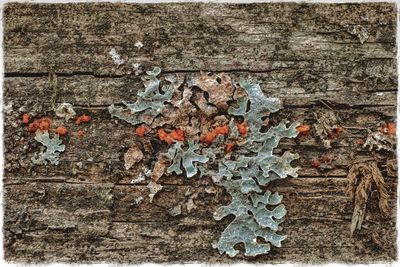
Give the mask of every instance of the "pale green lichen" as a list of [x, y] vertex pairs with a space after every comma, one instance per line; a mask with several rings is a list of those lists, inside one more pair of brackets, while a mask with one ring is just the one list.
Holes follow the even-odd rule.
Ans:
[[223, 136], [221, 135], [219, 135], [210, 146], [207, 147], [202, 150], [203, 155], [207, 156], [210, 160], [211, 159], [213, 163], [215, 160], [220, 158], [223, 157], [224, 153], [225, 153], [224, 149], [224, 145], [225, 141]]
[[167, 154], [170, 159], [172, 159], [172, 164], [167, 170], [168, 173], [173, 173], [174, 171], [177, 175], [184, 173], [181, 169], [181, 165], [185, 169], [186, 175], [189, 178], [194, 176], [198, 171], [196, 164], [196, 162], [205, 163], [209, 160], [206, 156], [198, 154], [194, 151], [199, 150], [200, 146], [192, 141], [188, 141], [188, 146], [189, 146], [187, 150], [182, 149], [182, 143], [178, 142], [176, 143], [169, 149]]
[[[237, 116], [243, 116], [253, 134], [258, 134], [263, 124], [262, 118], [269, 112], [275, 112], [279, 110], [281, 106], [281, 102], [276, 98], [269, 98], [264, 95], [260, 87], [260, 82], [258, 81], [249, 82], [241, 78], [239, 84], [244, 89], [247, 94], [247, 97], [242, 97], [238, 99], [238, 103], [239, 107], [237, 108], [230, 107], [228, 110], [229, 114]], [[251, 108], [247, 111], [248, 100], [251, 104]]]
[[65, 149], [65, 145], [62, 144], [62, 140], [59, 139], [59, 135], [57, 134], [56, 133], [52, 139], [49, 136], [48, 130], [43, 132], [39, 130], [37, 132], [36, 130], [35, 140], [43, 144], [44, 146], [45, 147], [41, 147], [41, 152], [38, 156], [37, 154], [31, 158], [32, 162], [37, 165], [43, 165], [41, 164], [47, 165], [48, 161], [49, 162], [54, 165], [58, 165], [60, 152], [63, 152]]
[[[286, 151], [281, 157], [269, 154], [267, 150], [262, 150], [254, 156], [240, 156], [236, 161], [221, 161], [220, 166], [219, 175], [229, 177], [240, 177], [243, 183], [242, 192], [245, 193], [252, 191], [258, 191], [260, 190], [255, 182], [263, 186], [274, 180], [281, 178], [282, 179], [288, 176], [297, 177], [297, 170], [300, 169], [291, 167], [290, 163], [294, 160], [298, 158], [298, 155]], [[229, 167], [226, 165], [229, 164]]]
[[[233, 247], [239, 243], [245, 243], [245, 256], [254, 256], [266, 253], [270, 250], [270, 243], [274, 246], [280, 247], [282, 242], [286, 236], [275, 233], [279, 230], [279, 224], [283, 221], [282, 219], [286, 213], [286, 211], [283, 204], [279, 204], [283, 198], [276, 193], [271, 195], [271, 192], [267, 191], [263, 195], [252, 192], [244, 195], [241, 191], [241, 184], [239, 180], [226, 179], [222, 183], [232, 197], [232, 201], [229, 205], [220, 207], [214, 214], [215, 220], [220, 220], [231, 213], [236, 217], [223, 232], [219, 240], [213, 247], [218, 249], [221, 254], [226, 252], [231, 257], [235, 256], [239, 251]], [[269, 243], [259, 243], [256, 237], [260, 237]], [[272, 210], [266, 209], [266, 205], [277, 206]]]
[[157, 78], [161, 71], [160, 67], [156, 67], [151, 71], [146, 71], [147, 74], [144, 78], [146, 87], [144, 91], [139, 91], [137, 94], [138, 97], [135, 103], [129, 104], [123, 101], [123, 103], [127, 108], [117, 107], [112, 105], [107, 108], [112, 117], [116, 117], [129, 123], [135, 125], [143, 123], [151, 124], [155, 117], [161, 113], [162, 109], [165, 105], [165, 102], [169, 102], [173, 95], [173, 87], [170, 85], [164, 85], [162, 88], [162, 93], [160, 93], [160, 82]]
[[[289, 164], [299, 156], [286, 151], [282, 156], [273, 155], [273, 151], [278, 145], [281, 138], [292, 138], [297, 136], [296, 128], [300, 123], [294, 123], [287, 128], [286, 123], [282, 122], [278, 125], [270, 128], [267, 132], [261, 132], [263, 122], [262, 118], [268, 112], [276, 112], [280, 106], [279, 100], [265, 97], [262, 93], [258, 82], [249, 83], [241, 79], [240, 84], [245, 90], [249, 97], [238, 98], [238, 108], [229, 108], [228, 113], [237, 116], [242, 116], [249, 127], [249, 136], [245, 143], [236, 151], [240, 156], [233, 160], [220, 160], [219, 167], [216, 180], [220, 182], [232, 196], [232, 201], [228, 206], [224, 206], [217, 210], [214, 217], [217, 221], [230, 214], [234, 214], [236, 217], [223, 232], [218, 242], [212, 246], [218, 249], [221, 254], [226, 252], [231, 258], [239, 252], [233, 247], [240, 242], [245, 244], [245, 255], [254, 256], [267, 253], [270, 249], [270, 244], [280, 247], [285, 237], [276, 233], [286, 212], [283, 204], [279, 205], [282, 199], [278, 194], [272, 194], [268, 191], [263, 195], [257, 194], [263, 192], [260, 186], [265, 186], [271, 181], [289, 176], [296, 177], [298, 168], [294, 168]], [[278, 205], [275, 209], [271, 210], [266, 209], [266, 205]], [[267, 243], [258, 243], [257, 237], [263, 238]], [[234, 126], [231, 120], [230, 127], [232, 130]], [[235, 132], [230, 135], [239, 136]]]

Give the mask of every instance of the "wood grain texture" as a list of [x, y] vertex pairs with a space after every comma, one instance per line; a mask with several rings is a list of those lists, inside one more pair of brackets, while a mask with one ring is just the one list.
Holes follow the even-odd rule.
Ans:
[[[232, 262], [242, 260], [257, 262], [354, 262], [393, 261], [397, 258], [396, 229], [397, 178], [387, 170], [387, 161], [395, 158], [395, 151], [382, 152], [370, 151], [358, 143], [382, 123], [396, 120], [397, 77], [395, 32], [396, 28], [396, 6], [390, 3], [334, 4], [306, 4], [284, 3], [252, 4], [26, 4], [8, 3], [4, 11], [4, 104], [13, 103], [12, 110], [5, 114], [4, 143], [5, 160], [4, 193], [5, 202], [4, 233], [5, 260], [21, 262], [59, 261], [66, 262], [184, 262], [189, 261], [212, 262]], [[211, 217], [216, 208], [229, 200], [229, 196], [209, 179], [187, 179], [173, 176], [163, 177], [160, 181], [164, 188], [150, 204], [146, 182], [134, 185], [129, 182], [138, 176], [142, 166], [130, 171], [124, 170], [123, 153], [134, 143], [140, 143], [129, 124], [110, 118], [106, 108], [109, 104], [133, 101], [142, 84], [134, 69], [134, 63], [139, 63], [144, 71], [159, 65], [165, 74], [170, 73], [186, 76], [199, 71], [227, 72], [236, 80], [241, 76], [261, 79], [264, 93], [282, 99], [284, 108], [272, 116], [272, 122], [302, 120], [311, 125], [316, 125], [315, 112], [332, 111], [345, 131], [327, 150], [313, 129], [309, 137], [283, 141], [275, 153], [289, 150], [300, 155], [295, 164], [302, 167], [297, 178], [274, 182], [270, 188], [283, 194], [288, 213], [282, 230], [288, 237], [281, 248], [275, 248], [267, 255], [247, 259], [241, 254], [233, 260], [210, 247], [229, 222], [230, 217], [218, 222]], [[20, 122], [24, 111], [53, 116], [52, 104], [70, 102], [78, 113], [89, 113], [94, 119], [88, 126], [69, 125], [70, 135], [64, 140], [67, 148], [58, 166], [31, 166], [30, 159], [39, 146]], [[379, 212], [376, 191], [372, 192], [363, 229], [351, 238], [350, 227], [353, 205], [345, 193], [347, 171], [353, 160], [366, 155], [376, 160], [384, 176], [389, 195], [390, 216], [384, 219]], [[178, 204], [186, 205], [189, 196], [197, 193], [195, 208], [175, 217], [167, 212]], [[332, 164], [318, 168], [312, 167], [310, 161], [322, 155], [334, 157]], [[115, 48], [125, 63], [117, 67], [108, 53]], [[77, 138], [76, 131], [83, 128], [86, 133], [85, 138]], [[49, 82], [49, 74], [57, 78], [57, 86]], [[139, 49], [134, 44], [139, 40], [145, 45]], [[140, 196], [144, 199], [140, 205], [134, 203]], [[367, 34], [366, 40], [357, 32]]]

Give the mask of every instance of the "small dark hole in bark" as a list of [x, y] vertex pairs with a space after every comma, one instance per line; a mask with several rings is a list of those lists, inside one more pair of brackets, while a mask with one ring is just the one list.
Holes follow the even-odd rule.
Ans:
[[247, 103], [246, 112], [248, 112], [250, 110], [251, 102], [252, 101], [248, 101]]
[[204, 92], [204, 96], [207, 102], [209, 102], [209, 93], [208, 92]]

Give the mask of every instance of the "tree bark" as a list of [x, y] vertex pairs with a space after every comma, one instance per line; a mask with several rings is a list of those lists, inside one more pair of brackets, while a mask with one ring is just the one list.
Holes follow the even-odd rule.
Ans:
[[[100, 3], [56, 4], [8, 3], [4, 11], [4, 105], [12, 104], [12, 109], [5, 114], [4, 137], [5, 173], [3, 184], [5, 205], [4, 228], [4, 252], [6, 261], [31, 262], [53, 261], [72, 262], [169, 262], [176, 261], [227, 262], [244, 260], [267, 263], [290, 262], [352, 262], [393, 261], [397, 258], [396, 231], [397, 176], [388, 175], [387, 161], [396, 158], [395, 151], [378, 152], [359, 145], [359, 140], [366, 140], [369, 131], [377, 131], [380, 124], [395, 120], [397, 91], [396, 46], [396, 6], [392, 3], [330, 4], [275, 3], [245, 4], [186, 3], [182, 4], [120, 4]], [[147, 70], [160, 65], [163, 74], [185, 75], [201, 71], [226, 72], [234, 78], [249, 77], [261, 80], [264, 94], [282, 99], [285, 108], [272, 116], [272, 121], [301, 120], [312, 126], [318, 124], [313, 113], [333, 111], [344, 131], [327, 150], [313, 128], [309, 137], [283, 141], [275, 152], [291, 151], [300, 155], [295, 165], [300, 166], [299, 177], [273, 182], [271, 189], [281, 193], [288, 213], [282, 227], [287, 237], [282, 248], [275, 248], [267, 255], [250, 258], [240, 255], [232, 259], [211, 247], [230, 220], [215, 221], [212, 216], [217, 207], [230, 199], [224, 190], [213, 185], [211, 180], [170, 176], [161, 178], [160, 182], [164, 187], [150, 204], [146, 181], [135, 185], [130, 183], [142, 170], [142, 165], [133, 170], [124, 170], [123, 154], [135, 141], [133, 126], [110, 118], [106, 108], [113, 103], [132, 102], [143, 86], [134, 64], [140, 64], [139, 69]], [[85, 129], [84, 139], [77, 137], [76, 132], [83, 127], [72, 125], [58, 166], [31, 166], [30, 157], [40, 148], [21, 122], [22, 113], [31, 112], [40, 116], [52, 114], [52, 106], [64, 102], [72, 103], [77, 112], [90, 114], [94, 120]], [[384, 176], [389, 195], [389, 218], [384, 218], [379, 212], [377, 196], [373, 191], [367, 207], [362, 230], [350, 237], [350, 225], [354, 205], [345, 193], [347, 172], [353, 161], [362, 156], [373, 157]], [[174, 217], [167, 212], [180, 203], [187, 203], [187, 195], [198, 193], [193, 210]], [[333, 162], [316, 168], [310, 161], [324, 155], [333, 156]], [[124, 62], [118, 66], [109, 54], [114, 48]], [[135, 46], [136, 41], [144, 43], [142, 49]], [[49, 74], [58, 79], [50, 83]], [[374, 233], [379, 236], [379, 242], [372, 238]], [[135, 203], [140, 196], [143, 203]]]

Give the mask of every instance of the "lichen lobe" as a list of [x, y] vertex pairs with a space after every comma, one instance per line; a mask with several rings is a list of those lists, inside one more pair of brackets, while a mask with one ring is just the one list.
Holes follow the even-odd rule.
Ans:
[[[271, 195], [269, 190], [262, 195], [254, 192], [246, 195], [241, 192], [241, 188], [240, 181], [236, 180], [228, 180], [222, 183], [232, 197], [232, 201], [229, 205], [220, 207], [214, 214], [215, 220], [220, 220], [224, 217], [230, 214], [234, 214], [235, 218], [223, 232], [219, 240], [213, 247], [218, 249], [221, 254], [225, 252], [231, 257], [235, 256], [239, 251], [233, 247], [239, 243], [245, 243], [245, 256], [254, 256], [270, 252], [270, 244], [279, 247], [286, 236], [275, 233], [279, 230], [279, 225], [286, 213], [284, 205], [280, 204], [282, 197], [276, 193]], [[256, 237], [260, 237], [271, 244], [265, 243], [259, 243]], [[267, 209], [267, 205], [276, 207], [272, 210]]]
[[39, 142], [45, 146], [41, 148], [41, 153], [37, 154], [31, 158], [32, 162], [36, 165], [47, 165], [48, 162], [53, 165], [58, 165], [59, 161], [60, 152], [63, 152], [65, 149], [65, 145], [62, 144], [62, 140], [59, 139], [59, 135], [55, 134], [53, 138], [50, 138], [48, 131], [43, 131], [37, 130], [35, 134], [35, 140]]
[[170, 101], [172, 97], [173, 93], [173, 87], [169, 85], [165, 85], [161, 88], [162, 92], [161, 94], [159, 87], [161, 82], [155, 77], [161, 73], [161, 69], [157, 67], [152, 71], [148, 71], [145, 77], [145, 90], [137, 93], [138, 98], [135, 103], [131, 104], [124, 102], [123, 103], [127, 108], [117, 107], [114, 105], [109, 106], [108, 110], [112, 117], [116, 117], [129, 123], [135, 125], [142, 123], [151, 124], [156, 116], [161, 113], [164, 103]]
[[187, 150], [182, 149], [182, 143], [178, 142], [171, 147], [168, 152], [168, 157], [172, 160], [172, 164], [167, 170], [168, 173], [172, 173], [174, 172], [179, 175], [183, 172], [180, 167], [181, 165], [185, 169], [186, 175], [188, 178], [192, 177], [197, 174], [198, 170], [197, 165], [196, 167], [196, 162], [205, 163], [209, 160], [206, 156], [198, 154], [195, 151], [201, 147], [190, 140], [188, 143], [189, 146]]

